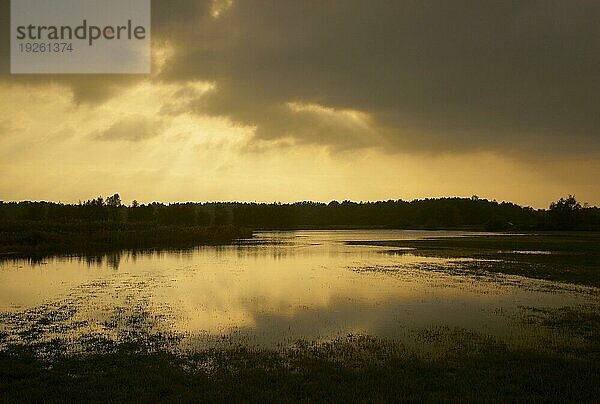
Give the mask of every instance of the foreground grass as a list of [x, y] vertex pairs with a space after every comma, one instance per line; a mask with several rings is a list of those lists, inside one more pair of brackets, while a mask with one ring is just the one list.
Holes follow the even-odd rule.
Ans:
[[593, 402], [600, 393], [600, 364], [597, 352], [587, 357], [528, 350], [512, 350], [497, 342], [462, 331], [438, 330], [432, 338], [450, 339], [449, 349], [439, 355], [427, 356], [412, 353], [396, 342], [364, 337], [352, 337], [323, 345], [300, 344], [282, 351], [235, 348], [180, 355], [165, 351], [149, 352], [136, 345], [121, 346], [101, 354], [75, 355], [54, 354], [41, 357], [28, 348], [14, 348], [0, 355], [0, 397], [3, 402], [128, 401], [249, 401], [260, 402], [305, 401], [333, 401], [338, 402], [377, 401], [514, 401]]
[[600, 287], [600, 233], [594, 232], [547, 232], [549, 233], [465, 237], [435, 238], [420, 240], [380, 241], [353, 241], [348, 244], [363, 245], [372, 245], [409, 248], [403, 252], [422, 256], [451, 258], [475, 258], [473, 262], [461, 263], [461, 269], [475, 273], [492, 272], [523, 276], [538, 279], [542, 279]]
[[253, 349], [241, 346], [177, 354], [176, 339], [158, 336], [150, 337], [142, 333], [125, 342], [118, 343], [98, 337], [79, 340], [79, 353], [70, 353], [69, 342], [54, 341], [29, 345], [11, 345], [0, 353], [0, 402], [136, 402], [209, 401], [294, 402], [298, 401], [339, 402], [377, 402], [400, 401], [430, 402], [449, 401], [474, 402], [596, 402], [600, 392], [600, 315], [594, 307], [570, 307], [546, 309], [524, 307], [520, 320], [550, 330], [556, 335], [534, 347], [512, 348], [494, 338], [466, 330], [442, 327], [422, 330], [415, 335], [416, 344], [427, 349], [408, 348], [398, 341], [364, 336], [351, 336], [326, 343], [297, 342], [294, 346], [278, 349]]
[[189, 248], [201, 245], [217, 245], [230, 244], [236, 239], [252, 237], [252, 232], [247, 229], [242, 229], [231, 226], [221, 226], [213, 227], [140, 224], [98, 223], [66, 224], [27, 222], [17, 222], [13, 223], [0, 223], [0, 258], [24, 258], [41, 257], [59, 254], [94, 254], [127, 249], [137, 250], [177, 248]]

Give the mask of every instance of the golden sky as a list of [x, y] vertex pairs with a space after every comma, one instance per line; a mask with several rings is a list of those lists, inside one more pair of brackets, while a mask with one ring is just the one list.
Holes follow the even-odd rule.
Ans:
[[[599, 116], [600, 86], [599, 2], [585, 1], [505, 4], [459, 0], [450, 7], [442, 1], [405, 2], [277, 2], [195, 1], [153, 2], [153, 74], [136, 76], [12, 76], [7, 73], [6, 49], [2, 50], [0, 85], [0, 200], [47, 200], [71, 202], [119, 192], [124, 201], [226, 201], [370, 200], [474, 195], [539, 207], [570, 193], [591, 204], [600, 204]], [[2, 5], [2, 25], [6, 24], [6, 7]]]

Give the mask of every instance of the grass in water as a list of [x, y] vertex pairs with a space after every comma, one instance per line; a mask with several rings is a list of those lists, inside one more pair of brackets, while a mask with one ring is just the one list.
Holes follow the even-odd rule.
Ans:
[[411, 253], [419, 256], [449, 258], [475, 258], [471, 262], [461, 262], [461, 269], [476, 274], [488, 272], [523, 276], [525, 277], [600, 287], [600, 232], [560, 232], [554, 233], [503, 235], [467, 237], [434, 238], [421, 240], [377, 241], [353, 241], [348, 243], [355, 245], [373, 245], [398, 248], [405, 250], [390, 250], [391, 253], [402, 254]]
[[173, 340], [154, 335], [152, 344], [142, 337], [121, 344], [101, 338], [82, 338], [83, 349], [74, 354], [63, 342], [57, 340], [26, 345], [12, 345], [0, 353], [0, 397], [3, 402], [126, 401], [259, 401], [264, 402], [311, 401], [429, 401], [515, 401], [594, 402], [600, 393], [600, 315], [578, 308], [546, 310], [524, 308], [523, 320], [551, 329], [564, 331], [580, 341], [577, 350], [548, 340], [533, 348], [511, 348], [496, 339], [463, 329], [439, 328], [421, 330], [416, 338], [429, 348], [426, 353], [408, 348], [398, 341], [367, 336], [351, 336], [324, 343], [301, 341], [281, 349], [254, 349], [242, 346], [179, 353]]

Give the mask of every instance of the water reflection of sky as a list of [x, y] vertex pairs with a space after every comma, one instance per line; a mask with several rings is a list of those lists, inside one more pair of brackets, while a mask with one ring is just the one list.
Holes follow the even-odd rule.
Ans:
[[[36, 263], [24, 261], [0, 263], [0, 311], [4, 313], [0, 319], [3, 331], [15, 335], [45, 313], [56, 311], [51, 320], [37, 323], [65, 322], [77, 326], [47, 327], [43, 330], [51, 336], [67, 337], [69, 333], [81, 334], [92, 333], [114, 336], [124, 329], [134, 331], [140, 327], [182, 335], [190, 346], [203, 346], [220, 337], [249, 344], [274, 345], [301, 339], [327, 339], [353, 334], [365, 334], [408, 339], [416, 329], [439, 326], [464, 327], [498, 336], [508, 341], [535, 339], [536, 329], [514, 319], [520, 306], [553, 307], [593, 302], [593, 297], [583, 289], [514, 277], [485, 277], [462, 276], [444, 269], [460, 268], [461, 260], [419, 257], [407, 252], [400, 254], [383, 254], [388, 248], [370, 246], [346, 245], [343, 241], [409, 239], [428, 237], [461, 236], [460, 232], [392, 231], [312, 231], [259, 233], [256, 239], [225, 247], [204, 247], [185, 252], [122, 253], [93, 258], [55, 258]], [[61, 315], [59, 310], [69, 310], [70, 316]]]

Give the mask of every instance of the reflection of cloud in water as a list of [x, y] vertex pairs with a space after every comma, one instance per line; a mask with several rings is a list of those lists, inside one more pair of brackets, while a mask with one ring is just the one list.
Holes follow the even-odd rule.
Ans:
[[[354, 333], [409, 339], [414, 330], [434, 326], [454, 326], [475, 329], [510, 339], [521, 339], [538, 331], [514, 323], [510, 315], [520, 306], [560, 306], [582, 302], [593, 298], [573, 289], [543, 289], [543, 281], [467, 276], [461, 273], [461, 266], [474, 261], [414, 256], [410, 253], [384, 254], [385, 248], [345, 245], [345, 240], [375, 238], [376, 232], [269, 232], [265, 239], [277, 241], [215, 248], [205, 247], [180, 252], [127, 252], [97, 257], [48, 259], [41, 265], [24, 261], [0, 264], [0, 309], [3, 329], [13, 336], [32, 328], [47, 336], [58, 336], [67, 339], [89, 334], [119, 340], [153, 334], [183, 335], [188, 344], [214, 344], [220, 341], [267, 345], [292, 342], [298, 339], [330, 339]], [[378, 237], [388, 239], [392, 236], [412, 237], [416, 234], [384, 231]]]

